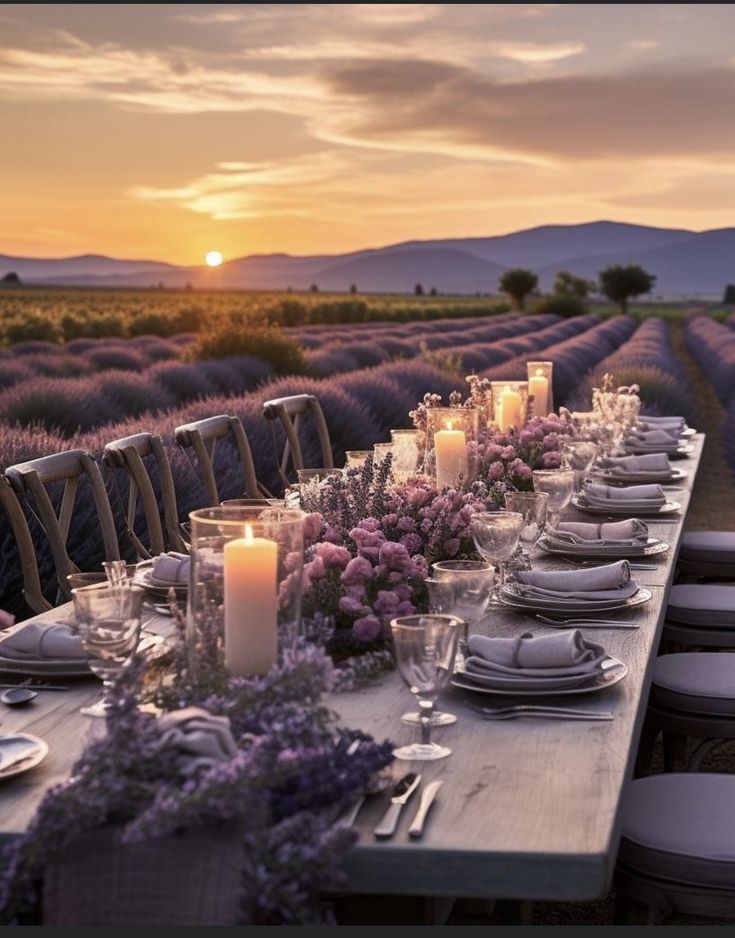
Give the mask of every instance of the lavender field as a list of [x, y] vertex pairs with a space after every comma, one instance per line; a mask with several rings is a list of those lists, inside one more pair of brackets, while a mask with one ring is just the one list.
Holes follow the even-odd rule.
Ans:
[[[671, 345], [671, 326], [662, 319], [646, 319], [639, 326], [631, 316], [601, 319], [592, 314], [564, 320], [556, 316], [504, 313], [489, 317], [446, 318], [426, 321], [292, 327], [284, 332], [304, 350], [308, 374], [277, 376], [270, 362], [248, 355], [189, 361], [196, 334], [189, 332], [164, 338], [153, 336], [83, 338], [61, 343], [32, 339], [0, 350], [0, 462], [3, 466], [64, 449], [85, 448], [98, 458], [106, 442], [145, 429], [164, 437], [174, 473], [181, 518], [204, 501], [196, 471], [172, 438], [176, 425], [225, 411], [240, 417], [248, 435], [260, 480], [273, 491], [279, 488], [271, 426], [260, 414], [265, 399], [301, 392], [317, 394], [326, 414], [337, 465], [341, 465], [346, 450], [370, 448], [374, 442], [388, 439], [390, 429], [411, 425], [408, 413], [428, 390], [444, 395], [466, 388], [465, 375], [473, 372], [492, 379], [525, 378], [527, 359], [553, 359], [555, 403], [588, 408], [590, 391], [606, 371], [613, 371], [621, 383], [640, 383], [648, 412], [681, 413], [694, 422], [693, 395]], [[704, 317], [692, 321], [686, 333], [693, 353], [711, 375], [731, 422], [735, 422], [732, 379], [735, 357], [735, 323], [720, 324]], [[2, 606], [16, 607], [21, 575], [15, 545], [4, 519], [0, 519]], [[91, 515], [83, 508], [72, 533], [71, 554], [83, 569], [100, 562], [102, 551]], [[220, 469], [224, 497], [239, 495], [242, 485], [233, 454], [222, 451]], [[305, 449], [306, 463], [319, 464], [317, 438], [308, 438]], [[122, 532], [122, 515], [113, 478], [108, 483]], [[42, 563], [50, 566], [50, 559], [41, 554]]]

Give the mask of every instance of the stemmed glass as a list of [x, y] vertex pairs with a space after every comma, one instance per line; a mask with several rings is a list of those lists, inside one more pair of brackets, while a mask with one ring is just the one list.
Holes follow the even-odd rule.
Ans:
[[574, 469], [575, 477], [575, 483], [574, 487], [576, 492], [580, 491], [585, 480], [591, 469], [597, 455], [597, 444], [590, 440], [576, 440], [563, 443], [562, 448], [562, 458], [566, 468]]
[[529, 553], [537, 543], [542, 534], [546, 524], [549, 497], [546, 492], [509, 492], [505, 494], [505, 508], [512, 512], [517, 512], [523, 515], [523, 526], [521, 530], [519, 540]]
[[[466, 560], [453, 560], [434, 563], [431, 568], [433, 577], [426, 581], [429, 597], [430, 610], [435, 613], [449, 614], [458, 617], [459, 625], [458, 649], [455, 662], [458, 667], [463, 667], [467, 651], [469, 630], [484, 616], [491, 602], [495, 572], [494, 567], [484, 561]], [[450, 714], [440, 714], [435, 711], [435, 724], [454, 722], [457, 718]]]
[[491, 603], [499, 603], [499, 598], [504, 582], [504, 564], [512, 556], [518, 545], [525, 518], [520, 512], [502, 511], [474, 513], [470, 520], [470, 530], [476, 547], [481, 556], [495, 566], [496, 575]]
[[436, 697], [452, 673], [457, 645], [459, 622], [454, 616], [430, 614], [401, 617], [391, 620], [391, 626], [398, 672], [417, 700], [420, 710], [421, 741], [394, 750], [393, 754], [396, 759], [429, 761], [444, 758], [451, 754], [451, 749], [431, 741], [432, 716]]
[[566, 468], [545, 470], [533, 470], [533, 477], [534, 490], [547, 493], [549, 497], [547, 512], [547, 521], [549, 526], [554, 527], [558, 524], [561, 513], [569, 504], [574, 493], [575, 479], [574, 470]]
[[89, 669], [103, 680], [103, 695], [100, 701], [89, 707], [82, 707], [81, 712], [90, 716], [105, 717], [110, 705], [109, 698], [114, 679], [129, 660], [137, 647], [141, 626], [141, 609], [144, 589], [129, 585], [116, 586], [104, 585], [95, 585], [72, 590], [75, 618], [74, 628], [89, 659]]

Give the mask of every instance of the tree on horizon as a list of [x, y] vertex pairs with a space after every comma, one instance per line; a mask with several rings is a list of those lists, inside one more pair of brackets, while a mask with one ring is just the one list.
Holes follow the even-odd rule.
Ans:
[[525, 300], [538, 286], [538, 277], [533, 271], [522, 268], [515, 268], [504, 271], [499, 280], [499, 287], [500, 291], [510, 296], [519, 310], [524, 310]]
[[619, 303], [622, 314], [627, 314], [629, 298], [651, 292], [657, 278], [638, 265], [612, 265], [599, 272], [600, 292], [614, 302]]

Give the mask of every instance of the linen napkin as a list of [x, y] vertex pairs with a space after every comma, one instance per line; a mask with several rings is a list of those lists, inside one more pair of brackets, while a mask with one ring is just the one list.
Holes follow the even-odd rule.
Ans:
[[632, 511], [639, 510], [655, 510], [661, 508], [666, 502], [666, 495], [659, 484], [633, 485], [621, 488], [595, 483], [588, 483], [583, 492], [585, 499], [590, 506], [604, 509], [615, 508], [626, 508]]
[[613, 563], [585, 569], [544, 571], [533, 570], [516, 572], [514, 583], [517, 592], [524, 597], [536, 599], [554, 599], [575, 600], [586, 603], [591, 602], [628, 599], [638, 591], [638, 584], [631, 578], [630, 565], [626, 559]]
[[634, 448], [649, 450], [653, 452], [672, 452], [679, 448], [680, 442], [678, 431], [672, 431], [665, 429], [655, 429], [648, 431], [632, 432], [627, 438], [628, 445]]
[[586, 639], [579, 630], [566, 630], [552, 634], [535, 636], [529, 632], [514, 638], [496, 638], [480, 635], [471, 635], [467, 646], [470, 654], [465, 663], [465, 671], [475, 676], [520, 678], [558, 677], [594, 674], [606, 655], [603, 646]]
[[189, 776], [201, 768], [207, 769], [218, 763], [230, 760], [239, 753], [231, 731], [230, 720], [224, 716], [216, 716], [201, 708], [195, 707], [188, 707], [177, 711], [170, 712], [159, 718], [158, 726], [161, 736], [161, 748], [173, 749], [175, 762], [181, 774]]
[[675, 428], [682, 431], [686, 425], [685, 417], [681, 416], [655, 416], [643, 415], [637, 422], [637, 427], [644, 430], [668, 427]]
[[172, 551], [157, 556], [153, 562], [151, 573], [151, 579], [162, 584], [175, 584], [188, 582], [191, 557], [186, 554]]
[[644, 473], [652, 475], [659, 475], [663, 477], [671, 476], [672, 470], [667, 453], [651, 453], [642, 455], [633, 455], [621, 457], [606, 457], [598, 459], [598, 467], [609, 470], [612, 475], [623, 477], [627, 475]]
[[579, 545], [612, 546], [620, 545], [631, 546], [642, 546], [646, 544], [648, 539], [648, 525], [640, 519], [628, 519], [622, 521], [605, 523], [569, 522], [559, 522], [556, 528], [547, 529], [546, 538], [553, 543], [564, 545], [575, 544]]
[[82, 647], [79, 637], [73, 633], [69, 625], [61, 623], [42, 623], [31, 621], [0, 641], [0, 656], [9, 659], [35, 661], [43, 660], [54, 661], [86, 661], [87, 657]]

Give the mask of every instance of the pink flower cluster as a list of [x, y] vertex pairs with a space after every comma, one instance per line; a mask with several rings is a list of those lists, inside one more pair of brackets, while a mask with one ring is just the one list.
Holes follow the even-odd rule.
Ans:
[[492, 482], [505, 482], [520, 490], [530, 490], [532, 486], [532, 473], [534, 469], [558, 468], [561, 464], [561, 447], [564, 439], [572, 436], [572, 427], [569, 422], [553, 414], [546, 417], [534, 417], [518, 433], [514, 431], [502, 432], [492, 427], [481, 432], [477, 450], [479, 478]]

